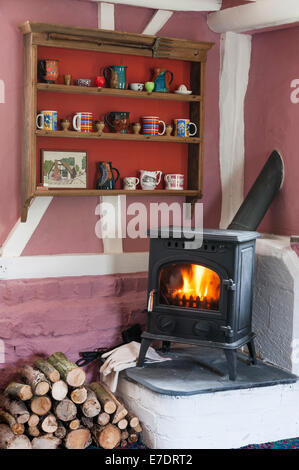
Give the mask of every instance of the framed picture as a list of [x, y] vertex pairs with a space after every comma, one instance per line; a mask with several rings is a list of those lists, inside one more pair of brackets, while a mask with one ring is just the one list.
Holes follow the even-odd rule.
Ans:
[[87, 188], [87, 151], [57, 150], [49, 150], [41, 149], [41, 180], [42, 184], [51, 188], [64, 188], [68, 189], [81, 188]]

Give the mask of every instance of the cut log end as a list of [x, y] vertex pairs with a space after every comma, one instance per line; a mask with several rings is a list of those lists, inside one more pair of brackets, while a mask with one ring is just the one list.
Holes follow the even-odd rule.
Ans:
[[35, 397], [31, 402], [30, 406], [33, 413], [39, 416], [43, 416], [47, 414], [50, 410], [52, 406], [52, 403], [49, 397], [45, 396], [41, 396], [39, 397]]
[[41, 426], [42, 430], [46, 433], [53, 433], [57, 430], [58, 426], [56, 418], [53, 414], [50, 414], [43, 420]]
[[76, 404], [82, 404], [86, 401], [87, 397], [87, 391], [85, 387], [80, 387], [82, 388], [77, 388], [72, 391], [71, 394], [71, 400]]
[[32, 440], [32, 448], [35, 449], [57, 449], [57, 448], [61, 443], [61, 439], [51, 435], [46, 435], [38, 437], [37, 437]]
[[80, 429], [74, 430], [68, 433], [66, 438], [65, 439], [65, 447], [68, 449], [84, 449], [90, 445], [92, 441], [91, 436], [90, 430], [82, 428], [84, 429]]
[[84, 384], [86, 379], [86, 375], [84, 370], [78, 367], [76, 367], [68, 372], [67, 375], [66, 379], [68, 384], [73, 387], [80, 387]]
[[54, 383], [53, 383], [52, 387], [51, 394], [54, 400], [58, 401], [62, 401], [67, 395], [68, 391], [68, 387], [66, 383], [64, 381], [60, 380]]

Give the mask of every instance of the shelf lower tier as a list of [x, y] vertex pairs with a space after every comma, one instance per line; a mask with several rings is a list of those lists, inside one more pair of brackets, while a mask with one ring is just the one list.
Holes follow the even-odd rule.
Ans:
[[35, 190], [34, 196], [89, 196], [109, 196], [113, 195], [115, 196], [120, 195], [137, 196], [135, 195], [142, 196], [188, 196], [200, 199], [201, 197], [201, 192], [197, 190], [134, 190], [107, 190], [85, 189], [50, 189], [48, 190]]
[[36, 130], [36, 135], [40, 137], [47, 137], [70, 138], [95, 139], [98, 140], [115, 140], [149, 142], [160, 142], [194, 144], [200, 143], [201, 139], [197, 137], [182, 137], [151, 135], [136, 134], [105, 133], [99, 134], [96, 132], [87, 132], [65, 131], [52, 131]]

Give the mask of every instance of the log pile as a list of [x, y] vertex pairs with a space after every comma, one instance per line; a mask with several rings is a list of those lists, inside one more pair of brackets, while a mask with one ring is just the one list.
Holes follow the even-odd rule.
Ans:
[[73, 363], [61, 352], [57, 352], [46, 359], [39, 358], [34, 363], [34, 367], [27, 365], [23, 366], [20, 371], [22, 381], [10, 383], [0, 395], [0, 449], [54, 449], [62, 447], [69, 449], [84, 449], [92, 443], [97, 446], [106, 449], [112, 449], [118, 447], [125, 447], [130, 444], [138, 441], [142, 428], [138, 418], [129, 411], [105, 385], [99, 382], [93, 382], [88, 387], [85, 383], [86, 377], [84, 370]]

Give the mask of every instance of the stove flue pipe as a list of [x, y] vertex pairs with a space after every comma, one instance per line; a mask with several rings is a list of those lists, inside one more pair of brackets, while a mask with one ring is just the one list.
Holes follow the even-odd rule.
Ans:
[[284, 169], [283, 160], [280, 154], [275, 149], [271, 154], [263, 168], [239, 209], [229, 226], [228, 229], [233, 230], [255, 231], [260, 223], [276, 195], [283, 185], [284, 173]]

